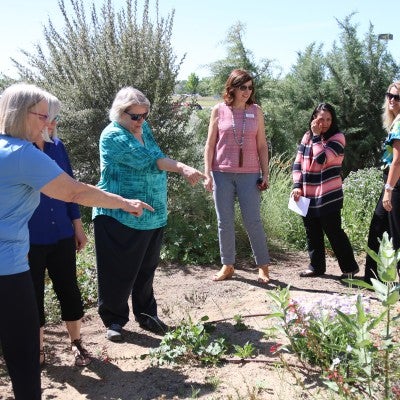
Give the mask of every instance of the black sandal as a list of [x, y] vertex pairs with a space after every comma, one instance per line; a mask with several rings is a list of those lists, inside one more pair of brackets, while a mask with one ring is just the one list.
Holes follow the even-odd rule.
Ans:
[[91, 362], [91, 358], [89, 353], [82, 345], [82, 340], [80, 339], [76, 339], [71, 342], [71, 348], [73, 352], [75, 359], [75, 365], [78, 366], [86, 366], [90, 364]]

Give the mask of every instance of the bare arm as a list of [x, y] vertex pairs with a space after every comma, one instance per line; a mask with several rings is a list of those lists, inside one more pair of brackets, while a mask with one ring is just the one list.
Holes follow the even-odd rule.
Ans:
[[262, 186], [267, 187], [269, 186], [269, 167], [268, 150], [268, 146], [266, 138], [265, 129], [264, 116], [261, 108], [258, 108], [257, 119], [258, 117], [258, 129], [256, 138], [258, 154], [261, 168], [263, 183], [262, 181]]
[[87, 206], [94, 206], [115, 209], [121, 209], [136, 216], [140, 216], [145, 208], [153, 212], [155, 210], [148, 204], [136, 199], [126, 199], [118, 195], [106, 192], [96, 187], [76, 181], [66, 173], [62, 173], [57, 177], [41, 188], [41, 192], [51, 197], [67, 202], [71, 202]]
[[204, 163], [205, 173], [204, 171], [205, 179], [204, 186], [207, 190], [211, 192], [213, 187], [213, 182], [211, 174], [212, 160], [213, 160], [218, 130], [218, 106], [215, 106], [211, 113], [208, 131], [208, 135], [204, 151]]
[[176, 172], [182, 175], [191, 185], [195, 185], [200, 179], [204, 179], [204, 175], [200, 171], [181, 162], [168, 158], [161, 158], [157, 160], [157, 167], [161, 170], [172, 172]]

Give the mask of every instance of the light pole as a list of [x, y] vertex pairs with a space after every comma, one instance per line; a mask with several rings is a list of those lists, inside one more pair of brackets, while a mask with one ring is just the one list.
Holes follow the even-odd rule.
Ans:
[[385, 34], [379, 34], [378, 36], [378, 40], [383, 40], [387, 41], [389, 40], [393, 40], [393, 34], [387, 33]]

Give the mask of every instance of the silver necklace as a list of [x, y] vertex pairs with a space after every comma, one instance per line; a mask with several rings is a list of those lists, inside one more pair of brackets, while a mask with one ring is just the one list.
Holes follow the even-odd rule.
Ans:
[[244, 136], [246, 124], [246, 109], [244, 109], [243, 113], [242, 126], [242, 130], [240, 140], [237, 136], [236, 128], [233, 111], [233, 107], [231, 107], [232, 121], [232, 127], [234, 139], [236, 143], [239, 147], [239, 167], [243, 167], [243, 150]]

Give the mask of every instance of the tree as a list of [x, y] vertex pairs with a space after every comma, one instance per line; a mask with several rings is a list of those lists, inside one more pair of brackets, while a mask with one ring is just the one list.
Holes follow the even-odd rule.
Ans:
[[277, 80], [270, 80], [268, 84], [268, 96], [263, 99], [262, 105], [266, 115], [266, 124], [268, 135], [271, 141], [271, 150], [276, 154], [288, 153], [290, 155], [294, 154], [297, 144], [304, 133], [309, 121], [310, 116], [316, 104], [328, 98], [329, 89], [326, 81], [327, 69], [324, 56], [322, 50], [322, 46], [312, 42], [304, 51], [297, 52], [297, 61], [288, 74], [284, 78]]
[[340, 41], [339, 45], [334, 44], [332, 51], [327, 55], [326, 60], [330, 75], [331, 95], [331, 100], [337, 108], [341, 126], [345, 133], [347, 142], [346, 151], [348, 155], [343, 163], [345, 172], [379, 164], [381, 152], [381, 146], [385, 133], [382, 127], [381, 117], [384, 94], [389, 84], [399, 75], [400, 67], [394, 60], [387, 50], [386, 44], [379, 41], [378, 36], [374, 33], [372, 23], [361, 41], [357, 36], [357, 25], [351, 23], [352, 13], [342, 21], [337, 21], [341, 29]]
[[194, 73], [191, 73], [189, 76], [185, 86], [186, 88], [187, 93], [191, 94], [195, 94], [198, 93], [198, 89], [200, 81], [199, 77]]
[[77, 177], [89, 182], [95, 183], [99, 177], [98, 164], [98, 140], [101, 132], [108, 122], [108, 110], [117, 91], [124, 86], [131, 85], [143, 91], [152, 103], [152, 108], [149, 118], [161, 147], [165, 152], [173, 157], [186, 156], [188, 152], [190, 137], [182, 150], [182, 133], [189, 116], [184, 114], [177, 116], [172, 107], [172, 97], [181, 61], [177, 62], [171, 46], [171, 39], [174, 11], [165, 18], [158, 17], [158, 2], [156, 2], [156, 23], [151, 22], [149, 14], [149, 0], [144, 1], [142, 14], [139, 18], [137, 0], [127, 0], [125, 8], [115, 13], [110, 0], [105, 0], [99, 10], [92, 3], [88, 18], [82, 0], [70, 0], [71, 12], [69, 14], [64, 0], [59, 0], [58, 5], [64, 19], [64, 27], [58, 32], [49, 19], [44, 31], [44, 45], [37, 44], [33, 53], [22, 51], [28, 61], [23, 63], [13, 60], [22, 79], [32, 81], [54, 93], [63, 102], [62, 120], [60, 124], [60, 131], [69, 149]]
[[227, 46], [227, 57], [221, 60], [216, 61], [209, 66], [212, 76], [212, 84], [214, 94], [221, 94], [225, 83], [232, 70], [240, 68], [248, 71], [254, 78], [254, 82], [257, 89], [256, 93], [257, 103], [263, 95], [261, 91], [264, 85], [266, 77], [270, 72], [269, 69], [271, 64], [271, 60], [261, 60], [261, 65], [257, 65], [254, 59], [253, 53], [250, 50], [246, 49], [243, 43], [243, 37], [245, 30], [245, 26], [240, 22], [238, 22], [229, 29], [226, 39], [222, 42]]

